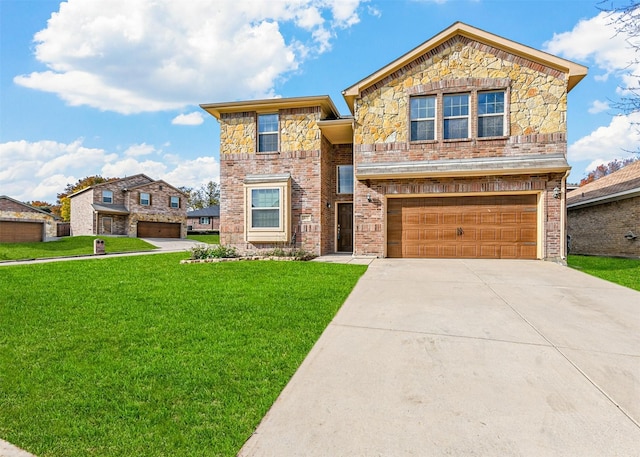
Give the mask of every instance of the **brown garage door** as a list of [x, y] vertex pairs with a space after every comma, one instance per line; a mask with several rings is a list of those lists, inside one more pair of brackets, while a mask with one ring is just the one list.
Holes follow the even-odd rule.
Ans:
[[513, 196], [404, 198], [388, 200], [387, 227], [387, 257], [406, 258], [494, 258], [535, 259], [537, 254], [536, 244], [537, 230], [536, 195]]
[[5, 221], [0, 221], [0, 242], [8, 243], [29, 242], [38, 242], [43, 241], [43, 223], [37, 222], [27, 222]]
[[181, 223], [141, 222], [137, 223], [137, 234], [139, 238], [181, 238]]

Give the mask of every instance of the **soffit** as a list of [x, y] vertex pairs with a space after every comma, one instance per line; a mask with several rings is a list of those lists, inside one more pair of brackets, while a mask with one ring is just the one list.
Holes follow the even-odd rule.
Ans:
[[487, 32], [460, 22], [456, 22], [451, 26], [376, 72], [370, 75], [343, 91], [343, 95], [352, 113], [354, 108], [354, 100], [362, 91], [426, 53], [457, 35], [460, 35], [505, 51], [509, 53], [561, 71], [568, 75], [568, 92], [587, 74], [587, 67], [575, 63]]
[[331, 99], [327, 94], [323, 96], [316, 96], [266, 99], [217, 103], [205, 104], [201, 104], [200, 107], [219, 120], [222, 114], [244, 112], [273, 113], [279, 110], [284, 109], [303, 108], [307, 107], [320, 106], [322, 110], [322, 118], [334, 119], [340, 116], [338, 110]]
[[327, 138], [330, 143], [335, 145], [340, 144], [353, 144], [353, 117], [339, 119], [319, 121], [318, 124], [323, 135]]

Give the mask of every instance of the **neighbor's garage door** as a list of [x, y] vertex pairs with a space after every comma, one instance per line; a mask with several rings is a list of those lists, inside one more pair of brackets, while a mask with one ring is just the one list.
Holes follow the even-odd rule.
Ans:
[[43, 223], [37, 222], [26, 222], [4, 221], [0, 221], [0, 242], [8, 243], [27, 242], [38, 242], [43, 241]]
[[389, 199], [387, 218], [387, 257], [406, 258], [492, 258], [535, 259], [537, 254], [536, 244], [537, 236], [536, 194], [515, 196], [460, 197], [440, 197]]
[[137, 223], [137, 236], [140, 238], [181, 238], [181, 223], [141, 222]]

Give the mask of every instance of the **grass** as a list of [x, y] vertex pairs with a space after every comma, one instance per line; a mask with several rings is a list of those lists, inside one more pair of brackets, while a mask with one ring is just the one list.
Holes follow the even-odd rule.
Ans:
[[205, 235], [194, 234], [190, 234], [186, 238], [193, 240], [208, 244], [219, 244], [219, 235], [217, 234]]
[[569, 255], [567, 261], [569, 266], [594, 276], [640, 291], [640, 259], [617, 258], [588, 256]]
[[106, 258], [1, 267], [0, 296], [0, 437], [40, 456], [234, 456], [248, 438], [367, 267], [306, 262], [239, 262], [179, 265], [186, 252], [148, 256]]
[[45, 258], [73, 256], [93, 254], [94, 250], [93, 245], [93, 241], [97, 238], [105, 240], [105, 252], [108, 253], [138, 251], [147, 251], [156, 249], [156, 247], [138, 238], [116, 237], [74, 236], [76, 237], [64, 237], [56, 241], [44, 242], [22, 243], [0, 243], [0, 261], [7, 260], [17, 260]]

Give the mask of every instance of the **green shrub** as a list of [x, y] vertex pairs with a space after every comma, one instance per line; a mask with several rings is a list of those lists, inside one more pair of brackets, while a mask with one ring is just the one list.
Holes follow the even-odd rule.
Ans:
[[315, 257], [313, 254], [301, 248], [300, 249], [294, 248], [288, 248], [278, 247], [264, 253], [265, 256], [274, 257], [291, 257], [297, 260], [309, 260]]
[[209, 259], [214, 258], [231, 258], [240, 257], [236, 249], [237, 248], [220, 245], [197, 245], [191, 248], [191, 254], [190, 258], [193, 260]]

